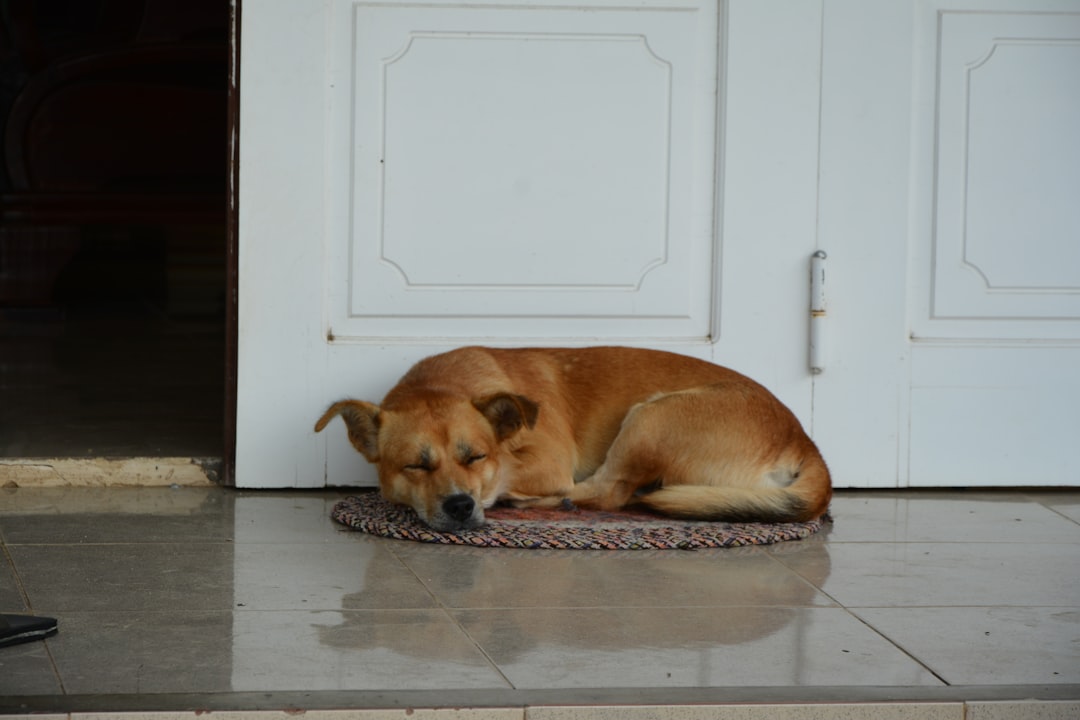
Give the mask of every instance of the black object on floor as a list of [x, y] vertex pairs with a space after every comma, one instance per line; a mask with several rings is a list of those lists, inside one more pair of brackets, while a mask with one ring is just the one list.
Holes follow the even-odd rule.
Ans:
[[54, 634], [58, 631], [57, 622], [54, 618], [28, 615], [0, 614], [0, 647], [43, 639]]

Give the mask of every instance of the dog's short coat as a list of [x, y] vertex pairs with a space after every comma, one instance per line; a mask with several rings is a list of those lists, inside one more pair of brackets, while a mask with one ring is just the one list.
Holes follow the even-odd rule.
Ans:
[[780, 522], [815, 519], [826, 510], [832, 494], [829, 471], [818, 450], [790, 410], [761, 385], [732, 370], [698, 359], [661, 351], [620, 347], [503, 349], [467, 347], [426, 358], [410, 369], [380, 404], [350, 399], [332, 404], [314, 426], [319, 432], [338, 414], [345, 420], [351, 444], [378, 468], [381, 491], [388, 500], [413, 507], [424, 521], [437, 530], [456, 531], [483, 524], [484, 509], [500, 501], [518, 505], [555, 507], [567, 500], [582, 508], [614, 510], [636, 504], [670, 516], [714, 520]]

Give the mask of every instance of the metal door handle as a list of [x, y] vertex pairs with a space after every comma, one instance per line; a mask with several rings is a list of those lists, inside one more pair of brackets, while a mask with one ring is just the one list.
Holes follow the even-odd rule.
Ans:
[[825, 349], [824, 345], [826, 329], [825, 323], [826, 317], [826, 284], [825, 269], [827, 254], [822, 250], [817, 250], [811, 257], [809, 352], [809, 361], [810, 371], [814, 374], [821, 374], [825, 368]]

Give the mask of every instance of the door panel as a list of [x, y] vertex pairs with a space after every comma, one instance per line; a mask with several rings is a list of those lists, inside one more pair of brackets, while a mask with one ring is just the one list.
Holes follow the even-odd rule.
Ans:
[[589, 13], [567, 6], [374, 4], [337, 2], [329, 55], [335, 79], [330, 103], [336, 108], [329, 143], [342, 151], [329, 157], [335, 192], [330, 217], [345, 222], [333, 225], [328, 246], [330, 331], [336, 341], [369, 341], [373, 338], [475, 337], [479, 322], [495, 336], [708, 338], [717, 265], [710, 240], [713, 221], [713, 165], [695, 156], [716, 157], [717, 18], [713, 2], [633, 8], [596, 4]]
[[597, 0], [582, 3], [504, 2], [483, 4], [277, 0], [244, 8], [241, 110], [240, 264], [237, 485], [251, 487], [372, 484], [375, 475], [337, 427], [315, 436], [311, 425], [328, 403], [347, 395], [378, 401], [407, 367], [423, 356], [465, 344], [530, 345], [609, 343], [658, 347], [701, 357], [744, 371], [769, 386], [809, 425], [812, 386], [806, 363], [806, 300], [816, 204], [820, 4], [802, 2], [717, 4], [711, 0], [627, 4]]
[[995, 12], [976, 13], [946, 7], [922, 18], [921, 32], [937, 34], [938, 45], [926, 47], [917, 58], [919, 144], [914, 149], [916, 178], [913, 250], [916, 290], [913, 335], [918, 339], [1080, 340], [1080, 202], [1080, 132], [1080, 12], [1064, 13], [1018, 1]]
[[900, 446], [907, 441], [905, 425], [908, 348], [904, 337], [906, 284], [909, 151], [912, 19], [911, 3], [901, 2], [830, 2], [824, 15], [821, 103], [821, 149], [818, 227], [818, 243], [827, 253], [827, 292], [824, 347], [824, 371], [814, 379], [814, 437], [829, 464], [835, 484], [842, 487], [896, 486]]
[[1015, 1], [988, 7], [951, 3], [927, 4], [920, 10], [918, 33], [937, 36], [937, 44], [923, 43], [916, 59], [916, 98], [912, 229], [910, 444], [907, 485], [1064, 485], [1080, 483], [1080, 477], [1067, 459], [1080, 432], [1080, 268], [1080, 134], [1080, 13], [1074, 3]]
[[1080, 348], [1044, 347], [1005, 347], [928, 345], [916, 348], [912, 355], [910, 410], [910, 460], [908, 486], [962, 486], [1073, 485], [1080, 483], [1072, 458], [1080, 434], [1076, 406], [1080, 393]]
[[[927, 0], [915, 4], [844, 2], [830, 3], [825, 16], [822, 117], [821, 245], [830, 251], [831, 367], [815, 383], [815, 430], [841, 486], [1068, 485], [1080, 480], [1065, 464], [1071, 438], [1080, 437], [1080, 372], [1080, 210], [1075, 198], [1080, 179], [1080, 147], [1075, 130], [1080, 119], [1080, 16], [1072, 2], [1013, 0], [979, 3]], [[872, 59], [859, 68], [851, 59], [859, 57]]]

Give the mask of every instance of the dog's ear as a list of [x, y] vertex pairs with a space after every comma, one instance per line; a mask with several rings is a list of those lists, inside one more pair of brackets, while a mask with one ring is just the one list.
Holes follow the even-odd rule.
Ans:
[[473, 404], [487, 419], [495, 431], [496, 439], [500, 442], [512, 436], [523, 427], [533, 428], [537, 420], [539, 409], [538, 404], [524, 396], [505, 393], [501, 393], [474, 400]]
[[319, 432], [336, 416], [340, 414], [347, 426], [349, 440], [353, 446], [371, 462], [376, 462], [379, 457], [377, 440], [380, 423], [380, 408], [372, 403], [355, 400], [343, 400], [331, 405], [315, 425], [315, 432]]

